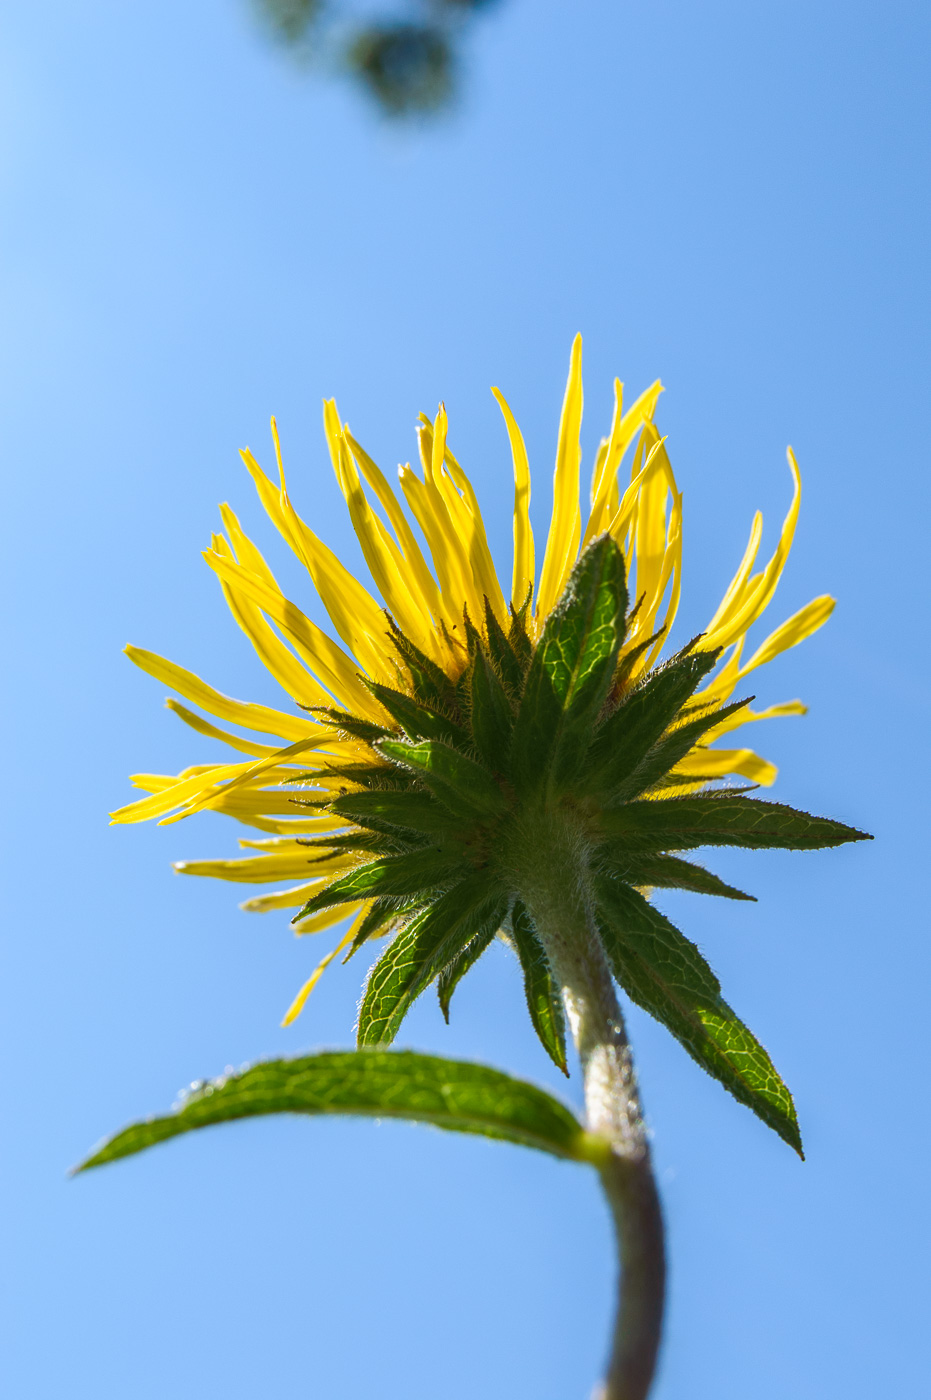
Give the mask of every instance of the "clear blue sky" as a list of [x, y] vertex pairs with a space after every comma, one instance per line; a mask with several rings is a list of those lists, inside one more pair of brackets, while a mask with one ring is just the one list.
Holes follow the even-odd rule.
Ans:
[[[199, 556], [226, 498], [272, 548], [235, 449], [269, 458], [268, 415], [278, 413], [295, 500], [333, 547], [358, 560], [325, 455], [319, 399], [330, 395], [387, 468], [414, 453], [414, 416], [446, 399], [455, 449], [475, 477], [503, 567], [509, 568], [509, 456], [489, 384], [505, 389], [527, 433], [542, 523], [571, 337], [585, 334], [586, 451], [608, 427], [612, 375], [638, 390], [659, 374], [668, 387], [659, 416], [685, 496], [684, 638], [708, 620], [761, 505], [771, 543], [790, 496], [784, 445], [797, 449], [806, 483], [800, 529], [776, 609], [783, 616], [823, 590], [840, 600], [826, 630], [759, 676], [760, 702], [804, 697], [812, 713], [768, 725], [759, 746], [780, 764], [779, 798], [872, 829], [874, 844], [811, 856], [727, 854], [715, 867], [761, 899], [729, 908], [686, 895], [663, 904], [702, 947], [796, 1094], [808, 1155], [805, 1165], [640, 1014], [631, 1016], [670, 1229], [672, 1306], [657, 1400], [839, 1400], [920, 1394], [928, 1369], [926, 791], [930, 672], [927, 654], [929, 10], [919, 3], [505, 0], [475, 28], [462, 103], [434, 127], [387, 128], [350, 88], [314, 82], [264, 41], [244, 0], [141, 5], [33, 0], [0, 13], [0, 238], [5, 656], [2, 1248], [2, 1387], [11, 1400], [247, 1400], [278, 1393], [318, 1400], [586, 1399], [604, 1353], [613, 1267], [604, 1210], [587, 1173], [515, 1149], [402, 1126], [280, 1119], [208, 1132], [73, 1182], [64, 1173], [104, 1132], [169, 1105], [182, 1083], [258, 1057], [350, 1042], [359, 965], [331, 971], [295, 1028], [277, 1022], [319, 949], [292, 939], [285, 916], [240, 914], [236, 887], [173, 877], [171, 859], [233, 854], [236, 830], [210, 814], [171, 828], [108, 828], [104, 813], [130, 796], [125, 774], [201, 762], [206, 747], [162, 707], [164, 691], [120, 656], [127, 640], [159, 650], [242, 698], [275, 699]], [[486, 1060], [563, 1090], [531, 1036], [515, 968], [502, 951], [462, 986], [447, 1030], [429, 997], [406, 1024], [407, 1045]], [[308, 587], [281, 571], [310, 610]]]

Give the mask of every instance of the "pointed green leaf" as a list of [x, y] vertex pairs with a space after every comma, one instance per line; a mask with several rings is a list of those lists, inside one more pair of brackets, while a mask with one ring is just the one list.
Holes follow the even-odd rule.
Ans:
[[514, 719], [513, 711], [498, 676], [486, 658], [483, 651], [479, 649], [474, 659], [471, 676], [471, 725], [474, 742], [480, 756], [493, 772], [506, 775], [508, 769], [508, 754]]
[[616, 852], [609, 843], [598, 850], [598, 860], [608, 868], [608, 873], [632, 886], [666, 888], [675, 888], [738, 900], [756, 902], [754, 898], [727, 884], [702, 867], [670, 855], [634, 853], [626, 851], [621, 846]]
[[547, 620], [532, 659], [512, 741], [512, 770], [516, 780], [533, 789], [553, 772], [558, 781], [566, 780], [585, 757], [592, 731], [613, 680], [619, 649], [623, 640], [627, 599], [623, 553], [609, 536], [602, 536], [587, 548], [573, 570], [562, 598]]
[[720, 996], [720, 984], [696, 946], [689, 941], [637, 891], [603, 877], [597, 881], [598, 915], [602, 937], [616, 978], [631, 998], [665, 1025], [701, 1066], [803, 1156], [797, 1120], [792, 1099], [765, 1050]]
[[520, 609], [515, 610], [513, 604], [509, 606], [511, 621], [507, 639], [520, 667], [521, 681], [516, 694], [520, 694], [523, 688], [523, 678], [526, 674], [533, 656], [533, 645], [528, 634], [527, 621], [532, 594], [532, 585], [528, 590], [526, 598]]
[[511, 918], [511, 932], [523, 972], [527, 1003], [532, 1023], [544, 1048], [557, 1067], [568, 1076], [564, 1008], [559, 986], [551, 972], [545, 951], [537, 936], [535, 928], [526, 907], [519, 900], [513, 907]]
[[477, 875], [458, 885], [417, 915], [396, 935], [370, 973], [359, 1014], [358, 1046], [387, 1045], [393, 1040], [411, 1004], [448, 963], [455, 959], [470, 940], [491, 925], [498, 927], [506, 912], [506, 904], [491, 879]]
[[601, 832], [632, 851], [690, 850], [707, 845], [763, 849], [770, 848], [808, 850], [832, 847], [852, 841], [873, 839], [869, 835], [827, 818], [816, 817], [780, 804], [742, 796], [708, 794], [633, 802], [601, 814], [599, 820]]
[[385, 740], [378, 745], [381, 752], [401, 765], [409, 767], [455, 815], [468, 819], [499, 814], [505, 810], [506, 804], [502, 791], [486, 768], [467, 756], [436, 740], [412, 744]]
[[81, 1172], [139, 1152], [181, 1134], [220, 1123], [269, 1114], [346, 1115], [401, 1119], [430, 1124], [448, 1130], [481, 1135], [530, 1147], [566, 1159], [597, 1164], [605, 1153], [600, 1139], [586, 1132], [571, 1110], [538, 1087], [485, 1066], [404, 1051], [322, 1052], [294, 1059], [262, 1062], [238, 1073], [228, 1073], [195, 1089], [173, 1113], [133, 1124], [104, 1143], [75, 1170]]
[[708, 652], [685, 651], [651, 671], [642, 682], [630, 691], [619, 706], [603, 723], [589, 751], [582, 780], [587, 787], [600, 793], [611, 793], [632, 774], [665, 732], [705, 675], [713, 668], [720, 654], [720, 650]]
[[338, 904], [354, 902], [370, 898], [399, 897], [414, 895], [448, 885], [463, 877], [469, 870], [461, 853], [426, 848], [408, 854], [385, 857], [362, 866], [335, 880], [308, 900], [291, 922], [297, 922], [316, 912]]
[[458, 748], [469, 748], [469, 737], [465, 731], [445, 714], [433, 707], [391, 688], [368, 680], [366, 684], [373, 695], [411, 739], [438, 739]]
[[462, 950], [443, 970], [438, 979], [437, 986], [439, 1004], [445, 1020], [449, 1023], [449, 1010], [452, 997], [460, 981], [475, 964], [495, 939], [498, 928], [489, 924], [484, 930], [471, 939]]

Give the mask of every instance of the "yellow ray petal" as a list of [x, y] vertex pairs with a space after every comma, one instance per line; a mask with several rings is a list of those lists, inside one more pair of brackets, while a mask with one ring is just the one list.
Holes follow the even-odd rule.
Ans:
[[216, 783], [241, 772], [251, 766], [247, 764], [232, 765], [217, 765], [183, 780], [175, 782], [172, 786], [145, 799], [141, 799], [116, 810], [110, 814], [111, 824], [124, 824], [147, 820], [173, 808], [191, 796], [201, 793], [205, 787], [210, 788]]
[[541, 619], [550, 613], [561, 595], [568, 575], [575, 561], [581, 534], [581, 516], [579, 500], [579, 477], [581, 450], [579, 438], [583, 408], [582, 373], [582, 337], [577, 334], [572, 347], [570, 368], [560, 422], [554, 483], [553, 509], [541, 576], [535, 616]]
[[[279, 782], [290, 774], [284, 766], [298, 756], [327, 743], [326, 731], [316, 736], [301, 740], [269, 757], [247, 765], [234, 765], [227, 774], [205, 774], [199, 779], [190, 779], [191, 783], [200, 781], [200, 789], [190, 794], [185, 792], [183, 810], [163, 818], [158, 825], [172, 824], [198, 811], [213, 805], [217, 799], [246, 784], [253, 784], [257, 782]], [[169, 804], [162, 809], [166, 811], [178, 805], [180, 799], [175, 790], [170, 790], [156, 799], [149, 799], [153, 803], [158, 801]], [[224, 784], [221, 788], [217, 788], [218, 783]]]
[[701, 777], [714, 778], [737, 775], [764, 786], [770, 786], [774, 783], [778, 773], [777, 767], [747, 748], [732, 750], [695, 749], [675, 766], [674, 773]]
[[748, 661], [741, 667], [740, 678], [744, 677], [757, 667], [766, 663], [782, 652], [794, 646], [811, 635], [823, 625], [834, 610], [835, 600], [827, 595], [821, 595], [807, 604], [767, 637]]
[[304, 985], [288, 1009], [282, 1022], [282, 1026], [290, 1025], [300, 1013], [313, 989], [328, 966], [352, 941], [365, 914], [364, 908], [335, 948], [324, 958]]
[[469, 478], [447, 445], [445, 456], [446, 469], [467, 510], [467, 516], [472, 532], [469, 553], [475, 579], [483, 597], [487, 597], [501, 625], [506, 628], [508, 622], [507, 609], [492, 558], [480, 506]]
[[440, 616], [440, 596], [437, 584], [429, 569], [401, 506], [390, 485], [375, 463], [361, 447], [344, 424], [344, 436], [358, 466], [385, 511], [401, 549], [407, 567], [405, 581], [410, 592], [425, 613], [438, 621]]
[[608, 523], [618, 510], [618, 497], [617, 476], [622, 459], [631, 443], [645, 421], [651, 421], [659, 395], [664, 389], [659, 379], [635, 401], [627, 413], [623, 413], [623, 384], [615, 378], [615, 404], [610, 437], [604, 445], [604, 451], [599, 451], [592, 483], [592, 507], [582, 542], [582, 548], [597, 534], [608, 528]]
[[527, 452], [523, 437], [507, 401], [498, 388], [491, 388], [503, 415], [508, 434], [512, 455], [515, 488], [514, 507], [514, 555], [511, 602], [516, 610], [522, 606], [535, 580], [534, 542], [529, 513], [531, 494], [531, 480]]
[[323, 885], [323, 881], [315, 881], [290, 888], [256, 896], [242, 902], [239, 906], [243, 911], [251, 913], [264, 913], [302, 907], [311, 896], [319, 892]]
[[287, 633], [301, 656], [322, 684], [348, 709], [376, 720], [383, 717], [377, 704], [358, 678], [359, 665], [323, 632], [295, 605], [250, 571], [212, 550], [202, 552], [206, 561], [222, 580], [243, 594]]
[[175, 873], [221, 879], [240, 883], [259, 884], [295, 879], [301, 880], [330, 878], [333, 874], [350, 868], [357, 863], [357, 858], [350, 858], [344, 853], [321, 859], [320, 851], [304, 849], [303, 854], [287, 853], [252, 856], [239, 859], [187, 861], [176, 861], [173, 866]]
[[200, 734], [223, 742], [238, 751], [253, 757], [269, 757], [277, 751], [275, 747], [246, 741], [209, 723], [172, 698], [168, 698], [165, 703], [167, 708], [177, 715], [186, 724]]
[[728, 621], [707, 634], [703, 645], [709, 647], [727, 645], [747, 630], [762, 613], [771, 601], [792, 545], [799, 511], [801, 494], [801, 479], [796, 459], [790, 447], [787, 456], [794, 483], [793, 499], [783, 525], [779, 541], [772, 557], [763, 572], [744, 585], [739, 605], [731, 611]]
[[333, 906], [317, 913], [298, 923], [292, 925], [292, 931], [297, 936], [305, 936], [319, 932], [348, 917], [353, 916], [362, 908], [368, 909], [370, 902], [367, 901], [364, 906], [357, 904], [345, 904]]
[[743, 557], [736, 573], [724, 595], [721, 603], [706, 629], [706, 636], [713, 637], [717, 629], [722, 627], [740, 606], [761, 543], [763, 522], [761, 512], [757, 511], [754, 516], [749, 541]]
[[[324, 423], [331, 456], [338, 483], [347, 503], [352, 523], [371, 574], [389, 610], [401, 629], [421, 646], [432, 629], [430, 616], [424, 617], [408, 586], [408, 570], [403, 556], [371, 509], [362, 487], [355, 461], [341, 428], [334, 399], [324, 403]], [[381, 667], [390, 667], [394, 660], [394, 649], [384, 641], [387, 631], [385, 617], [379, 612], [379, 640], [382, 650]]]
[[170, 687], [212, 715], [257, 732], [275, 735], [287, 740], [295, 740], [308, 735], [318, 728], [315, 722], [258, 705], [237, 701], [215, 690], [194, 674], [147, 650], [128, 645], [124, 650], [130, 660], [141, 669]]

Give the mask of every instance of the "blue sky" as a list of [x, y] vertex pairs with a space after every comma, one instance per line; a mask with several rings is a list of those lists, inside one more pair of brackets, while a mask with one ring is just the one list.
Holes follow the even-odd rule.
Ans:
[[[211, 814], [168, 828], [108, 828], [104, 813], [130, 796], [125, 774], [202, 762], [205, 748], [163, 708], [164, 690], [121, 657], [127, 640], [162, 652], [244, 699], [277, 700], [198, 556], [228, 499], [272, 555], [283, 580], [319, 621], [307, 586], [276, 550], [235, 452], [246, 444], [269, 460], [268, 415], [278, 414], [295, 503], [346, 560], [360, 561], [326, 459], [319, 400], [334, 393], [353, 429], [387, 468], [413, 455], [415, 414], [446, 400], [455, 450], [475, 480], [502, 568], [509, 571], [509, 458], [491, 383], [507, 393], [529, 441], [538, 530], [547, 519], [555, 433], [572, 335], [585, 335], [586, 457], [608, 427], [613, 374], [637, 391], [659, 375], [667, 386], [658, 416], [685, 496], [682, 640], [708, 620], [761, 506], [771, 545], [791, 495], [784, 446], [797, 450], [805, 480], [801, 524], [774, 610], [779, 619], [824, 590], [839, 598], [825, 631], [759, 675], [759, 702], [805, 698], [810, 715], [769, 725], [758, 746], [781, 765], [778, 798], [873, 830], [875, 843], [815, 856], [725, 854], [715, 867], [761, 900], [724, 909], [685, 894], [662, 904], [703, 949], [795, 1093], [809, 1156], [804, 1166], [640, 1013], [630, 1016], [670, 1230], [672, 1306], [656, 1400], [814, 1400], [918, 1393], [927, 1370], [926, 995], [929, 967], [923, 873], [927, 752], [928, 308], [928, 9], [918, 4], [722, 3], [504, 0], [473, 29], [460, 103], [433, 125], [387, 126], [350, 86], [313, 79], [267, 42], [244, 0], [148, 6], [35, 2], [0, 11], [0, 411], [3, 415], [6, 765], [3, 976], [3, 1382], [16, 1400], [290, 1395], [345, 1400], [587, 1396], [604, 1352], [613, 1269], [605, 1213], [587, 1173], [519, 1150], [398, 1125], [280, 1120], [214, 1130], [73, 1182], [64, 1173], [99, 1137], [131, 1118], [165, 1109], [185, 1082], [258, 1057], [350, 1042], [359, 967], [334, 968], [290, 1031], [277, 1022], [319, 951], [290, 937], [286, 916], [240, 914], [236, 887], [173, 877], [171, 859], [234, 854], [235, 831]], [[532, 1038], [515, 969], [502, 950], [463, 984], [448, 1030], [428, 997], [405, 1025], [405, 1044], [494, 1063], [568, 1093]]]

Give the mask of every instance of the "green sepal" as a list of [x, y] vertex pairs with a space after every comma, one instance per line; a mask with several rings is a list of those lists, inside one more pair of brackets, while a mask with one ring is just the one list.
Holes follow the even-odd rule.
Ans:
[[300, 840], [299, 844], [303, 847], [321, 852], [321, 859], [326, 858], [326, 852], [330, 850], [345, 850], [383, 854], [401, 854], [415, 843], [407, 839], [407, 834], [391, 834], [362, 828], [332, 836]]
[[632, 853], [622, 847], [615, 851], [609, 844], [598, 849], [596, 859], [605, 866], [610, 874], [633, 886], [642, 887], [673, 888], [744, 901], [756, 902], [755, 898], [727, 884], [711, 872], [699, 866], [671, 855]]
[[417, 910], [420, 906], [401, 899], [393, 898], [383, 898], [374, 900], [371, 907], [357, 930], [354, 938], [342, 961], [344, 965], [354, 956], [365, 943], [384, 932], [393, 921]]
[[[640, 658], [664, 633], [668, 629], [664, 627], [635, 646], [621, 656], [614, 680], [613, 688], [618, 694], [622, 693], [628, 682], [635, 665]], [[628, 615], [627, 622], [628, 632], [633, 621], [634, 613]]]
[[409, 674], [415, 698], [423, 703], [440, 708], [451, 705], [453, 698], [453, 687], [445, 671], [419, 649], [401, 630], [389, 615], [390, 634], [392, 642]]
[[345, 711], [333, 707], [307, 706], [308, 711], [325, 717], [327, 723], [350, 737], [359, 739], [370, 744], [380, 738], [390, 736], [390, 730]]
[[445, 1020], [449, 1024], [449, 1010], [452, 997], [460, 981], [475, 964], [495, 939], [498, 928], [489, 926], [470, 940], [462, 950], [442, 971], [437, 982], [438, 1001]]
[[[411, 780], [408, 774], [399, 772], [395, 766], [385, 763], [361, 763], [328, 764], [321, 771], [326, 774], [368, 789], [376, 790], [386, 788], [410, 787]], [[319, 773], [307, 775], [310, 780], [319, 779]], [[285, 778], [284, 782], [292, 781]]]
[[430, 792], [415, 789], [399, 792], [384, 790], [347, 794], [334, 799], [329, 805], [329, 812], [380, 832], [392, 830], [417, 833], [421, 835], [446, 837], [462, 831], [462, 819], [453, 816]]
[[267, 1061], [211, 1081], [189, 1094], [175, 1112], [135, 1123], [108, 1140], [74, 1170], [78, 1173], [126, 1157], [188, 1132], [225, 1122], [277, 1113], [360, 1116], [403, 1119], [532, 1147], [561, 1158], [597, 1164], [607, 1151], [601, 1140], [586, 1131], [570, 1109], [541, 1089], [486, 1066], [403, 1051], [324, 1052], [289, 1060]]
[[526, 999], [531, 1021], [543, 1047], [555, 1065], [568, 1077], [565, 1016], [561, 991], [551, 972], [547, 957], [526, 907], [518, 900], [513, 906], [510, 923], [511, 936], [522, 968]]
[[671, 730], [656, 743], [634, 770], [606, 800], [609, 805], [632, 800], [657, 786], [710, 729], [748, 705], [754, 697], [748, 697], [697, 717]]
[[832, 820], [813, 816], [784, 805], [748, 797], [714, 793], [634, 802], [600, 814], [598, 821], [600, 832], [632, 851], [681, 851], [707, 846], [731, 846], [749, 849], [779, 849], [812, 850], [832, 847], [852, 841], [873, 839], [869, 835]]
[[705, 675], [712, 670], [720, 654], [720, 649], [715, 651], [679, 653], [663, 665], [652, 670], [642, 682], [630, 690], [621, 703], [602, 724], [590, 748], [580, 782], [588, 790], [600, 793], [612, 793], [631, 776], [673, 721], [684, 703], [689, 699]]
[[469, 735], [444, 713], [401, 692], [373, 681], [365, 681], [367, 688], [398, 724], [411, 740], [436, 739], [461, 749], [470, 747]]
[[512, 771], [515, 781], [526, 789], [536, 789], [552, 775], [560, 782], [570, 779], [584, 756], [599, 713], [610, 690], [624, 633], [627, 596], [623, 553], [608, 535], [596, 539], [584, 552], [574, 568], [562, 598], [547, 619], [528, 672], [512, 742]]
[[506, 775], [508, 769], [508, 755], [514, 719], [513, 711], [501, 682], [481, 649], [474, 658], [471, 674], [471, 724], [473, 740], [479, 755], [493, 772]]
[[295, 923], [314, 913], [341, 903], [350, 903], [370, 898], [410, 896], [442, 887], [462, 878], [469, 871], [461, 853], [426, 848], [405, 855], [388, 856], [361, 866], [334, 881], [309, 899], [290, 922]]
[[527, 627], [527, 622], [532, 594], [532, 584], [520, 609], [515, 610], [513, 605], [508, 605], [511, 619], [508, 634], [508, 642], [519, 664], [522, 678], [518, 693], [523, 687], [523, 678], [529, 668], [534, 650]]
[[379, 751], [402, 766], [409, 767], [454, 815], [467, 819], [497, 815], [505, 810], [506, 804], [502, 791], [486, 768], [464, 754], [439, 741], [425, 741], [418, 744], [408, 744], [384, 739], [379, 746]]
[[414, 1000], [447, 965], [454, 960], [470, 941], [489, 926], [498, 927], [506, 911], [506, 903], [491, 880], [481, 875], [474, 875], [443, 895], [401, 929], [370, 972], [359, 1013], [357, 1040], [359, 1047], [390, 1044]]
[[485, 603], [485, 629], [487, 640], [487, 655], [509, 697], [516, 703], [519, 699], [523, 689], [527, 663], [515, 648], [512, 641], [502, 629], [486, 598]]
[[668, 1028], [700, 1066], [804, 1157], [793, 1100], [763, 1047], [720, 996], [720, 983], [697, 948], [637, 891], [602, 877], [596, 883], [599, 928], [616, 978], [631, 998]]

